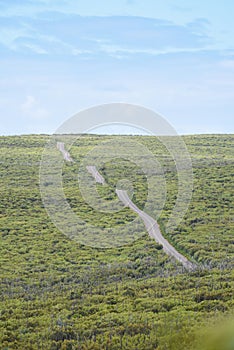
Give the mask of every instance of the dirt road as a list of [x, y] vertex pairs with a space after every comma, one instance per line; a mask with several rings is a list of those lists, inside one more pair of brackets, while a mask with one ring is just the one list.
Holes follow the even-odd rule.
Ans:
[[59, 151], [63, 154], [64, 160], [65, 160], [69, 162], [73, 162], [73, 160], [68, 151], [65, 150], [65, 147], [63, 142], [57, 142], [57, 147]]
[[86, 167], [88, 171], [94, 178], [97, 183], [105, 184], [103, 183], [105, 183], [105, 179], [102, 176], [98, 171], [95, 166], [88, 166]]
[[[194, 270], [196, 267], [196, 265], [188, 260], [188, 259], [176, 250], [163, 236], [160, 230], [160, 228], [156, 220], [155, 220], [150, 216], [146, 213], [138, 208], [130, 199], [126, 191], [120, 190], [115, 190], [118, 197], [123, 203], [126, 207], [127, 206], [139, 215], [139, 216], [143, 221], [148, 232], [151, 237], [155, 239], [155, 241], [163, 246], [163, 250], [169, 255], [174, 257], [178, 261], [188, 270]], [[104, 184], [106, 182], [102, 176], [98, 171], [95, 166], [88, 166], [87, 169], [93, 176], [96, 182]]]
[[[130, 199], [126, 191], [120, 190], [115, 190], [118, 197], [123, 203], [126, 207], [127, 206], [139, 215], [140, 218], [142, 219], [149, 234], [157, 242], [163, 246], [163, 250], [169, 255], [174, 257], [178, 261], [188, 270], [194, 270], [196, 267], [196, 265], [188, 260], [188, 259], [176, 250], [163, 236], [160, 230], [160, 228], [156, 220], [155, 220], [150, 216], [146, 213], [138, 208]], [[98, 171], [95, 166], [86, 166], [87, 170], [94, 178], [97, 183], [105, 184], [105, 180], [101, 174]], [[57, 147], [62, 153], [65, 160], [69, 162], [74, 162], [68, 151], [65, 150], [64, 143], [60, 142], [57, 142]]]
[[195, 264], [191, 263], [188, 259], [177, 251], [163, 236], [161, 232], [158, 224], [157, 221], [143, 211], [140, 210], [130, 199], [126, 191], [119, 190], [115, 190], [119, 198], [124, 204], [130, 208], [140, 216], [143, 221], [148, 232], [150, 236], [156, 240], [157, 242], [163, 246], [163, 249], [167, 254], [172, 256], [178, 261], [187, 269], [193, 270], [195, 268]]

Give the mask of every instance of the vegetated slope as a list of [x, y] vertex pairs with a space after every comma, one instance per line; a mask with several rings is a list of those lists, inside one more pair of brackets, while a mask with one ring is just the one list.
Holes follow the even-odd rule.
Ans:
[[[184, 256], [175, 249], [163, 236], [160, 230], [160, 228], [156, 220], [154, 219], [142, 210], [139, 209], [131, 200], [128, 193], [127, 189], [123, 190], [120, 190], [116, 188], [115, 192], [120, 200], [125, 206], [130, 208], [134, 212], [143, 220], [145, 227], [150, 237], [154, 238], [158, 244], [162, 244], [162, 249], [169, 255], [171, 256], [185, 267], [186, 269], [195, 270], [197, 266], [193, 263], [192, 263]], [[95, 166], [91, 165], [86, 166], [86, 170], [91, 174], [97, 184], [98, 183], [104, 185], [106, 184], [105, 180], [99, 172]], [[57, 147], [61, 152], [65, 161], [74, 162], [70, 155], [68, 151], [65, 151], [64, 143], [60, 142], [57, 142]], [[91, 194], [95, 196], [95, 191]]]
[[[178, 250], [204, 266], [193, 273], [188, 273], [172, 259], [165, 255], [161, 248], [142, 231], [142, 237], [131, 245], [110, 249], [98, 249], [82, 246], [70, 240], [56, 229], [43, 207], [39, 190], [39, 168], [42, 151], [48, 136], [0, 137], [1, 194], [0, 205], [1, 248], [1, 308], [0, 320], [1, 348], [6, 349], [179, 349], [192, 349], [196, 341], [196, 329], [223, 314], [230, 314], [233, 310], [233, 277], [232, 273], [234, 221], [233, 194], [234, 156], [234, 135], [186, 136], [185, 141], [192, 155], [194, 170], [194, 189], [192, 201], [186, 216], [178, 229], [167, 238]], [[72, 209], [86, 220], [102, 228], [118, 224], [122, 230], [125, 222], [133, 220], [136, 216], [128, 208], [114, 215], [101, 214], [92, 210], [82, 198], [77, 185], [77, 174], [80, 160], [95, 144], [109, 137], [87, 135], [79, 138], [70, 152], [77, 164], [64, 164], [64, 190]], [[116, 197], [114, 190], [117, 180], [128, 177], [133, 183], [135, 192], [133, 200], [140, 208], [144, 207], [147, 191], [146, 179], [140, 170], [122, 160], [106, 165], [102, 171], [110, 186], [97, 185], [98, 191], [105, 199]], [[176, 201], [177, 180], [174, 163], [166, 151], [154, 137], [143, 137], [135, 136], [136, 140], [146, 145], [164, 164], [168, 185], [168, 197], [160, 219], [162, 231]]]

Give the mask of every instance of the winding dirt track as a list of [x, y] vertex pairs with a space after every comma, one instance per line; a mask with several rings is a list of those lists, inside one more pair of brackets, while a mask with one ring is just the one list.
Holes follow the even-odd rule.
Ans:
[[73, 162], [73, 160], [68, 151], [65, 150], [65, 147], [63, 142], [57, 142], [57, 146], [58, 150], [62, 153], [65, 160], [69, 162]]
[[[188, 259], [176, 250], [163, 236], [158, 225], [157, 221], [143, 211], [138, 208], [130, 199], [126, 191], [116, 189], [116, 193], [118, 197], [123, 203], [126, 207], [127, 206], [140, 216], [141, 220], [142, 219], [149, 234], [157, 242], [163, 246], [163, 250], [169, 255], [174, 257], [178, 261], [188, 270], [192, 270], [196, 269], [196, 265], [188, 260]], [[87, 170], [94, 178], [97, 183], [105, 184], [105, 180], [101, 174], [98, 171], [95, 166], [86, 166]], [[68, 152], [64, 149], [64, 143], [58, 141], [57, 147], [62, 153], [65, 160], [69, 162], [73, 162], [73, 160]]]
[[143, 221], [148, 232], [151, 237], [155, 239], [155, 241], [162, 245], [164, 250], [167, 254], [172, 256], [178, 261], [187, 269], [193, 270], [195, 267], [195, 265], [189, 261], [186, 257], [181, 254], [164, 238], [161, 232], [158, 224], [157, 221], [143, 211], [140, 210], [130, 199], [126, 191], [119, 190], [115, 190], [119, 198], [124, 204], [130, 208], [140, 216]]
[[88, 166], [86, 167], [88, 171], [94, 178], [97, 183], [105, 184], [105, 180], [102, 176], [98, 171], [95, 166]]

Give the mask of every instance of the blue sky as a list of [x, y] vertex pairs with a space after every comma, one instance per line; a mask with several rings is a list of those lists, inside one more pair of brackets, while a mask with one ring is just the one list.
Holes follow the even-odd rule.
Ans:
[[159, 1], [155, 0], [83, 1], [61, 0], [52, 1], [46, 0], [37, 1], [25, 0], [0, 0], [0, 111], [1, 125], [0, 134], [45, 133], [53, 133], [61, 123], [74, 114], [85, 108], [100, 104], [112, 102], [123, 102], [142, 105], [163, 114], [180, 134], [207, 133], [234, 133], [234, 24], [233, 19], [234, 1], [228, 0], [222, 2], [171, 0]]

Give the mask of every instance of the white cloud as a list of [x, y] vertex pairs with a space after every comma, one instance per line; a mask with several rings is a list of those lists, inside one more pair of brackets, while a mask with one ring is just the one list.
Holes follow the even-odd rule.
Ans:
[[25, 54], [29, 52], [34, 54], [63, 55], [69, 56], [74, 55], [93, 55], [106, 54], [110, 56], [122, 56], [121, 54], [128, 56], [134, 54], [156, 55], [161, 53], [171, 53], [185, 51], [193, 52], [197, 50], [208, 49], [212, 46], [212, 42], [201, 20], [191, 22], [184, 26], [171, 22], [154, 19], [135, 17], [118, 16], [114, 17], [84, 17], [73, 15], [68, 16], [63, 15], [59, 20], [52, 17], [37, 19], [15, 17], [8, 21], [3, 22], [3, 27], [0, 31], [0, 42], [9, 49]]
[[[141, 48], [131, 49], [115, 45], [109, 44], [101, 44], [100, 47], [100, 51], [109, 54], [110, 56], [117, 57], [125, 58], [127, 56], [121, 56], [121, 54], [131, 55], [140, 54], [150, 55], [155, 56], [167, 54], [184, 53], [198, 53], [204, 51], [204, 49], [200, 48], [180, 48], [166, 47], [160, 50], [161, 49], [145, 49]], [[206, 51], [212, 51], [212, 47], [208, 47], [207, 46]]]
[[28, 95], [25, 101], [20, 107], [22, 114], [28, 118], [37, 120], [46, 119], [49, 117], [49, 114], [47, 110], [40, 106], [40, 104], [34, 96]]
[[37, 54], [43, 55], [48, 54], [48, 51], [47, 51], [39, 46], [38, 45], [30, 44], [25, 44], [24, 47], [29, 49], [31, 51]]
[[6, 47], [13, 48], [13, 42], [21, 36], [26, 34], [26, 31], [21, 28], [19, 29], [11, 28], [7, 28], [7, 27], [5, 28], [1, 28], [0, 31], [0, 43], [6, 46]]

